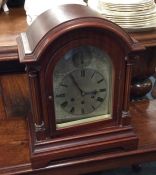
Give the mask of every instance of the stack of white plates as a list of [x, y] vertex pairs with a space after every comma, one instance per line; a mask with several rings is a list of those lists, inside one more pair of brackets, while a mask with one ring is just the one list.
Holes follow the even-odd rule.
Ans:
[[101, 13], [106, 18], [116, 23], [122, 27], [128, 30], [135, 31], [145, 30], [154, 29], [156, 28], [156, 5], [154, 1], [154, 0], [108, 0], [96, 0], [98, 1], [93, 0], [89, 0], [88, 5], [92, 8]]

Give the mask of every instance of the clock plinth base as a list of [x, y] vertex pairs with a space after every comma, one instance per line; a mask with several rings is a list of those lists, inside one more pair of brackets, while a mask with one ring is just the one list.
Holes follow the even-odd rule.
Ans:
[[30, 142], [32, 149], [30, 149], [35, 151], [31, 152], [31, 157], [32, 167], [35, 168], [40, 168], [48, 166], [59, 161], [65, 161], [67, 162], [72, 160], [73, 159], [78, 159], [76, 160], [82, 159], [83, 155], [85, 157], [90, 155], [91, 154], [99, 154], [100, 151], [105, 151], [103, 152], [110, 153], [115, 151], [113, 150], [121, 151], [121, 152], [129, 150], [133, 150], [137, 148], [138, 143], [138, 139], [133, 131], [132, 127], [127, 126], [129, 127], [116, 127], [110, 131], [108, 130], [100, 131], [99, 133], [95, 132], [90, 133], [87, 135], [83, 136], [82, 134], [78, 136], [75, 138], [68, 140], [70, 139], [61, 138], [63, 139], [54, 138], [53, 141], [45, 141], [45, 144], [43, 140], [42, 139], [42, 144], [39, 144], [39, 142], [34, 145], [32, 141], [31, 144]]

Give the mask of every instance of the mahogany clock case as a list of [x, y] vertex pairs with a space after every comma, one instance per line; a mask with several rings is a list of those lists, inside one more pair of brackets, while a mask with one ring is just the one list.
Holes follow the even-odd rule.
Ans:
[[[143, 49], [140, 45], [131, 39], [127, 33], [118, 26], [109, 21], [102, 18], [103, 17], [85, 6], [77, 5], [64, 5], [53, 11], [49, 10], [38, 17], [25, 33], [22, 33], [17, 39], [20, 58], [20, 62], [26, 64], [27, 71], [29, 79], [29, 84], [31, 96], [31, 112], [28, 118], [30, 129], [30, 142], [32, 166], [35, 167], [42, 167], [47, 165], [52, 161], [64, 160], [76, 157], [86, 156], [88, 154], [102, 150], [111, 150], [111, 148], [135, 149], [137, 147], [138, 139], [134, 132], [130, 122], [129, 109], [129, 96], [132, 65], [134, 55]], [[57, 119], [54, 96], [55, 96], [54, 83], [54, 75], [55, 69], [61, 60], [70, 50], [83, 47], [90, 46], [98, 49], [109, 56], [112, 68], [111, 71], [111, 87], [110, 94], [111, 107], [110, 118], [106, 120], [96, 120], [96, 115], [94, 121], [90, 122], [83, 122], [76, 124], [63, 127], [57, 127]]]

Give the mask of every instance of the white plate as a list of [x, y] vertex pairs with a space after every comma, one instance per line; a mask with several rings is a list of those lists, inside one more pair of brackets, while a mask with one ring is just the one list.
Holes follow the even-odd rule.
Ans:
[[[151, 30], [156, 28], [156, 4], [151, 0], [135, 0], [135, 2], [132, 0], [127, 1], [129, 4], [124, 3], [122, 4], [121, 5], [122, 0], [120, 0], [120, 3], [115, 0], [104, 0], [105, 4], [106, 3], [112, 4], [111, 5], [111, 9], [107, 8], [109, 9], [102, 10], [100, 9], [101, 7], [98, 3], [102, 0], [97, 1], [93, 0], [89, 0], [88, 4], [91, 8], [95, 10], [104, 16], [104, 18], [105, 18], [117, 24], [127, 30], [132, 31], [140, 31]], [[130, 1], [133, 3], [131, 4], [129, 3]], [[115, 3], [113, 4], [110, 3]], [[147, 3], [147, 7], [146, 5]], [[133, 5], [133, 9], [132, 7]]]

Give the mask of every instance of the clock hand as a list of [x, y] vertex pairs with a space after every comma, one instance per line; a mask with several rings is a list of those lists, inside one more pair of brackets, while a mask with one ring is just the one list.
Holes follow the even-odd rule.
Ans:
[[70, 76], [70, 77], [75, 86], [77, 87], [83, 97], [85, 94], [79, 86], [74, 77], [71, 73]]
[[84, 91], [85, 95], [91, 95], [89, 94], [93, 95], [96, 95], [98, 91], [97, 90], [93, 90], [95, 91], [85, 92]]
[[106, 88], [101, 89], [88, 92], [84, 92], [86, 96], [87, 95], [91, 95], [89, 94], [95, 95], [99, 92], [106, 92]]

